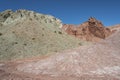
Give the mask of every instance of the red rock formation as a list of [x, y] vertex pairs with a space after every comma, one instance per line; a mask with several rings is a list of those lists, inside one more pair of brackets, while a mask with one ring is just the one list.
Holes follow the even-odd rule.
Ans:
[[85, 21], [84, 23], [77, 26], [76, 25], [72, 25], [64, 24], [62, 28], [64, 31], [71, 35], [73, 35], [78, 38], [89, 41], [99, 41], [100, 39], [104, 39], [110, 35], [111, 35], [112, 31], [108, 28], [105, 28], [103, 24], [99, 21], [92, 17], [90, 18], [89, 19], [86, 23]]

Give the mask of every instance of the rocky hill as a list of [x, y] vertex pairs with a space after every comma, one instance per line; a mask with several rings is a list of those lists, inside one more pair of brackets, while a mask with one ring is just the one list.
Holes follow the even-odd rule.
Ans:
[[[111, 36], [105, 40], [104, 40], [99, 43], [97, 43], [93, 45], [86, 46], [82, 46], [78, 48], [70, 50], [65, 51], [61, 53], [59, 53], [48, 58], [36, 61], [37, 62], [32, 62], [34, 61], [27, 63], [28, 62], [19, 65], [17, 68], [18, 70], [27, 73], [29, 73], [37, 75], [49, 75], [50, 79], [52, 77], [54, 78], [51, 80], [55, 80], [56, 78], [61, 80], [74, 80], [70, 78], [72, 76], [73, 78], [76, 77], [75, 80], [111, 80], [120, 80], [120, 53], [120, 43], [120, 31], [117, 31]], [[64, 79], [62, 78], [61, 77], [61, 76], [65, 78]], [[68, 79], [69, 78], [71, 79]]]
[[[85, 22], [82, 24], [77, 26], [75, 25], [63, 25], [62, 27], [62, 24], [60, 20], [52, 16], [45, 15], [33, 12], [34, 11], [19, 10], [15, 12], [8, 10], [9, 11], [1, 12], [0, 15], [0, 80], [120, 80], [120, 25], [108, 28], [104, 27], [104, 25], [99, 21], [94, 18], [90, 18], [87, 22]], [[84, 44], [89, 44], [87, 43], [79, 40], [81, 39], [89, 41], [97, 41], [101, 40], [100, 42], [96, 42], [92, 44], [89, 45], [84, 45]], [[66, 32], [71, 35], [68, 35], [63, 31], [67, 31]], [[55, 53], [57, 54], [52, 55], [50, 54]], [[37, 56], [41, 56], [43, 57], [35, 57]], [[26, 58], [28, 57], [33, 57], [31, 58]], [[5, 60], [10, 60], [8, 61], [3, 61]], [[42, 56], [44, 55], [48, 55], [46, 56]], [[79, 46], [81, 45], [85, 46]], [[74, 36], [69, 36], [72, 35]], [[64, 50], [67, 49], [69, 50]], [[25, 58], [27, 59], [22, 59]], [[17, 59], [19, 60], [14, 60]], [[9, 61], [12, 60], [14, 61]]]
[[77, 26], [78, 25], [74, 25], [64, 24], [62, 28], [65, 32], [78, 38], [81, 39], [89, 41], [98, 41], [102, 39], [104, 39], [113, 33], [113, 31], [108, 28], [105, 28], [103, 24], [99, 21], [92, 17], [90, 18], [89, 19], [89, 20]]
[[62, 50], [76, 47], [85, 43], [73, 37], [66, 34], [67, 33], [62, 32], [60, 28], [61, 28], [62, 24], [61, 20], [58, 19], [52, 16], [48, 15], [46, 15], [38, 13], [32, 11], [24, 10], [20, 10], [14, 11], [10, 10], [6, 10], [6, 11], [0, 13], [0, 60], [10, 60], [19, 59], [27, 57], [38, 56], [50, 53], [55, 53]]
[[101, 41], [101, 42], [90, 45], [81, 46], [77, 48], [59, 52], [57, 54], [49, 56], [44, 58], [23, 60], [14, 61], [6, 63], [0, 63], [0, 79], [2, 80], [6, 80], [10, 79], [17, 80], [17, 79], [22, 80], [30, 79], [31, 80], [120, 80], [120, 30], [117, 30], [116, 32], [106, 39]]

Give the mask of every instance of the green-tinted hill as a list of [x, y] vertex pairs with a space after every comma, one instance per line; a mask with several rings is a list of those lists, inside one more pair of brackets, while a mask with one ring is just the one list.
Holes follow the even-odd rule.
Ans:
[[54, 17], [53, 16], [36, 13], [32, 11], [22, 10], [18, 10], [14, 12], [11, 10], [7, 10], [5, 11], [0, 13], [0, 59], [1, 61], [6, 60], [22, 59], [24, 58], [36, 56], [44, 55], [52, 53], [56, 53], [56, 52], [71, 48], [77, 47], [78, 46], [86, 44], [84, 42], [77, 39], [73, 37], [68, 35], [65, 33], [61, 31], [60, 27], [62, 27], [62, 24], [60, 20]]

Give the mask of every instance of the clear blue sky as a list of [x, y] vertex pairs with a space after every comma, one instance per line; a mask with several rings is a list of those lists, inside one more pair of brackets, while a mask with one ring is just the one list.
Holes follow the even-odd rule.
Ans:
[[102, 21], [105, 26], [113, 25], [118, 24], [120, 24], [120, 0], [0, 0], [0, 11], [3, 11], [7, 9], [17, 10], [18, 9], [24, 9], [31, 10], [42, 13], [47, 14], [48, 14], [52, 15], [62, 20], [63, 23], [70, 24], [79, 24], [86, 21], [90, 16], [96, 17], [97, 19]]

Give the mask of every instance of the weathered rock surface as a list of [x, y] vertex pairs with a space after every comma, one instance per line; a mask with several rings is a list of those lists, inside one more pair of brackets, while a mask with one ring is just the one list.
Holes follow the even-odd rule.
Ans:
[[35, 11], [22, 10], [18, 10], [14, 12], [15, 11], [9, 10], [7, 10], [0, 13], [0, 23], [6, 25], [17, 22], [18, 21], [19, 22], [21, 20], [30, 19], [30, 20], [34, 19], [41, 23], [44, 23], [42, 22], [46, 23], [50, 23], [60, 27], [62, 26], [62, 24], [61, 20], [58, 19], [50, 15], [46, 15], [34, 12]]
[[94, 18], [91, 17], [87, 22], [84, 22], [84, 23], [77, 26], [75, 25], [64, 24], [62, 28], [64, 31], [71, 35], [73, 35], [78, 38], [89, 41], [99, 41], [100, 39], [104, 39], [110, 35], [112, 34], [112, 32], [109, 28], [105, 28], [103, 24], [99, 21]]
[[120, 24], [116, 24], [118, 25], [108, 26], [111, 30], [115, 32], [115, 31], [119, 31], [120, 29]]

